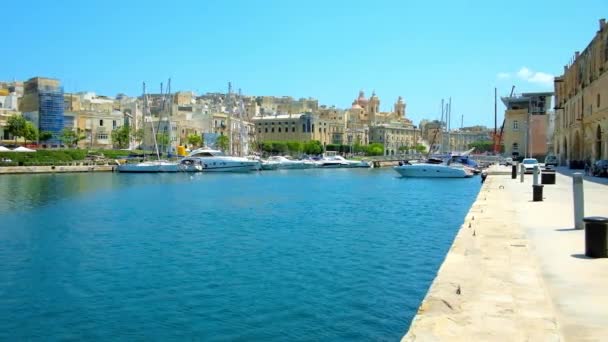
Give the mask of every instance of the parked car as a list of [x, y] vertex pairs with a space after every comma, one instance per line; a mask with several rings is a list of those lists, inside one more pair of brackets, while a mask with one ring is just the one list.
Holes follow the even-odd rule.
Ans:
[[608, 160], [597, 160], [592, 166], [591, 171], [593, 176], [606, 177], [608, 177]]
[[539, 164], [536, 158], [524, 158], [522, 162], [524, 166], [525, 170], [525, 173], [533, 173], [534, 168], [535, 166], [539, 166]]
[[545, 166], [558, 166], [558, 161], [556, 156], [552, 155], [547, 155], [544, 162]]
[[511, 157], [505, 159], [505, 166], [509, 166], [513, 165], [513, 158], [509, 158]]

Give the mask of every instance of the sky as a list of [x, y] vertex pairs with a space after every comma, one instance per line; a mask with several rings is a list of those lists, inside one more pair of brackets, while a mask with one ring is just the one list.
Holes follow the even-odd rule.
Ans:
[[[494, 127], [494, 87], [500, 96], [508, 95], [515, 84], [515, 93], [553, 90], [552, 77], [561, 73], [576, 51], [585, 49], [599, 27], [598, 20], [608, 16], [608, 0], [560, 1], [457, 1], [377, 0], [373, 1], [311, 0], [303, 1], [269, 0], [247, 1], [196, 0], [188, 1], [47, 1], [8, 1], [3, 3], [0, 80], [24, 80], [36, 76], [60, 78], [66, 92], [89, 91], [111, 96], [121, 93], [139, 96], [144, 80], [150, 92], [159, 92], [161, 83], [171, 78], [172, 90], [192, 90], [199, 94], [207, 92], [226, 92], [229, 80], [246, 95], [268, 95], [318, 98], [320, 104], [348, 108], [361, 89], [369, 96], [373, 90], [381, 99], [381, 110], [388, 112], [399, 95], [407, 102], [407, 115], [416, 123], [424, 118], [439, 119], [441, 99], [452, 98], [452, 127], [458, 127], [462, 115], [465, 126], [480, 124]], [[499, 98], [498, 113], [500, 126], [504, 109]]]

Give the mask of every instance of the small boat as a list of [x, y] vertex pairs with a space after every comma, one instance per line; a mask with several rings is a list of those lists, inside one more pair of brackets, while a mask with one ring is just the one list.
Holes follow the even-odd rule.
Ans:
[[207, 148], [199, 148], [189, 153], [189, 155], [180, 161], [179, 167], [182, 171], [189, 172], [246, 172], [261, 170], [261, 165], [260, 161], [239, 157], [226, 156], [220, 151]]
[[161, 160], [156, 161], [147, 161], [136, 163], [127, 163], [118, 165], [117, 170], [118, 172], [129, 173], [148, 173], [171, 172], [176, 172], [180, 171], [177, 163]]
[[407, 163], [394, 167], [395, 171], [403, 177], [432, 178], [465, 178], [472, 177], [473, 173], [462, 166], [456, 165], [449, 165], [445, 163], [422, 162], [424, 163], [411, 164]]

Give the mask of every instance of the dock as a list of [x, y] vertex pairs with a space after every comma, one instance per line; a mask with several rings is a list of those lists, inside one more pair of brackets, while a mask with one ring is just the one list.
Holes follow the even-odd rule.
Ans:
[[[558, 171], [555, 185], [545, 185], [543, 202], [532, 202], [532, 175], [526, 175], [523, 183], [495, 169], [488, 177], [464, 221], [437, 275], [402, 341], [598, 341], [608, 337], [608, 259], [592, 259], [584, 255], [584, 230], [574, 230], [572, 183], [569, 170]], [[584, 180], [585, 216], [608, 216], [608, 207], [605, 203], [608, 186], [595, 181]]]

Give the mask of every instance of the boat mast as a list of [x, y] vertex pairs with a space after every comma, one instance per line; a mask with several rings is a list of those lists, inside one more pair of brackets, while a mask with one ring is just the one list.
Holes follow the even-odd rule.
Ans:
[[227, 99], [228, 113], [228, 117], [227, 124], [229, 135], [229, 155], [233, 155], [233, 140], [232, 119], [232, 109], [233, 111], [231, 98], [232, 96], [232, 89], [231, 82], [228, 82], [228, 94]]
[[451, 153], [452, 151], [451, 141], [450, 137], [451, 121], [451, 108], [452, 110], [451, 102], [451, 98], [450, 96], [448, 104], [447, 119], [447, 127], [448, 147], [448, 153]]
[[443, 134], [444, 116], [445, 106], [444, 99], [442, 99], [441, 102], [441, 116], [440, 125], [439, 129], [441, 130], [441, 146], [439, 152], [439, 153], [443, 153], [444, 148], [443, 148], [444, 146], [443, 141], [444, 143]]
[[[157, 156], [157, 160], [160, 160], [160, 156], [158, 147], [156, 134], [154, 128], [154, 124], [151, 119], [151, 112], [150, 115], [150, 121], [152, 133], [155, 149], [156, 154]], [[146, 93], [146, 86], [144, 81], [143, 86], [143, 105], [144, 109], [143, 113], [144, 117], [144, 123], [145, 121], [145, 116], [148, 111], [149, 113], [149, 108], [148, 101]]]
[[241, 89], [239, 88], [238, 94], [239, 112], [239, 146], [240, 152], [239, 156], [244, 156], [245, 152], [244, 143], [247, 132], [247, 128], [245, 124], [244, 123], [244, 119], [243, 114], [245, 111], [245, 107]]

